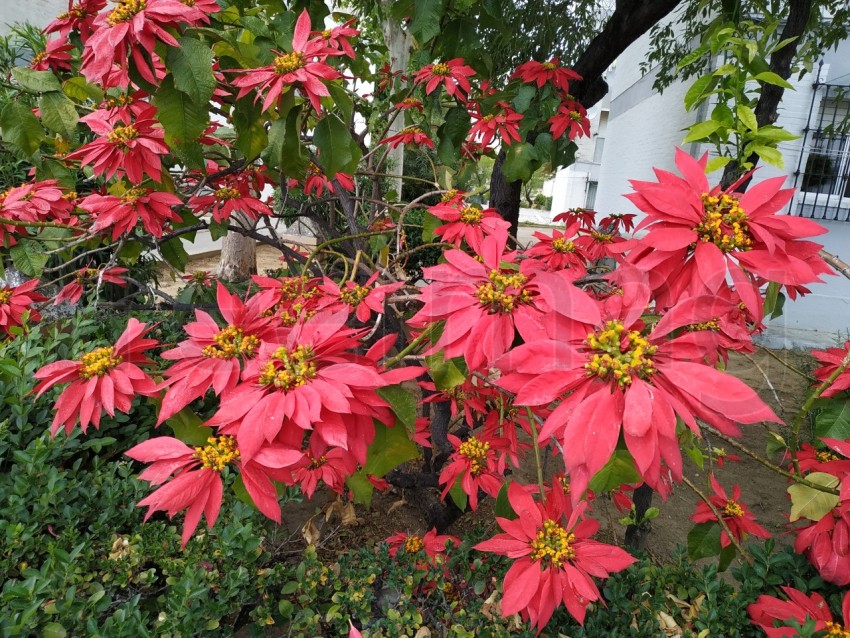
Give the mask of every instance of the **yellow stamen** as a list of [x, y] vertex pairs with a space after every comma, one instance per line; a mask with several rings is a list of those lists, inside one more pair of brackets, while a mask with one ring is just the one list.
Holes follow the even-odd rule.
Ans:
[[135, 16], [146, 8], [147, 4], [146, 0], [120, 0], [119, 4], [110, 12], [106, 20], [109, 25], [112, 26], [132, 20]]
[[543, 528], [537, 532], [537, 537], [530, 544], [532, 551], [529, 557], [534, 561], [545, 562], [555, 567], [559, 567], [569, 560], [575, 557], [575, 551], [572, 544], [575, 540], [575, 535], [569, 532], [553, 520], [546, 520], [543, 524]]
[[372, 288], [356, 285], [353, 288], [345, 287], [340, 288], [340, 297], [343, 302], [348, 305], [354, 307], [358, 305], [367, 297]]
[[470, 475], [476, 476], [487, 469], [487, 458], [490, 447], [489, 442], [484, 442], [475, 437], [474, 435], [459, 445], [458, 454], [466, 458], [470, 464]]
[[231, 436], [220, 436], [218, 437], [209, 437], [207, 440], [208, 445], [196, 447], [194, 453], [194, 457], [200, 461], [203, 468], [215, 471], [220, 472], [228, 465], [233, 462], [238, 460], [240, 456], [235, 437]]
[[110, 143], [122, 146], [127, 146], [129, 142], [139, 137], [139, 131], [132, 125], [128, 125], [126, 126], [116, 126], [107, 136], [107, 141]]
[[223, 201], [239, 198], [242, 194], [235, 188], [226, 186], [219, 188], [215, 192], [215, 196], [218, 200]]
[[0, 290], [0, 305], [7, 304], [13, 295], [13, 291], [7, 288]]
[[561, 253], [574, 252], [574, 242], [567, 240], [563, 238], [555, 238], [552, 243], [552, 249], [556, 252]]
[[451, 71], [449, 66], [445, 63], [437, 63], [432, 66], [432, 74], [436, 76], [445, 76], [449, 75]]
[[740, 518], [744, 516], [744, 511], [740, 504], [733, 500], [728, 500], [723, 510], [724, 515], [729, 517], [736, 518]]
[[651, 344], [637, 330], [627, 331], [620, 321], [614, 320], [606, 323], [605, 329], [597, 333], [590, 333], [585, 341], [592, 354], [591, 360], [584, 366], [590, 376], [596, 376], [605, 380], [615, 380], [622, 389], [631, 384], [634, 374], [645, 380], [656, 372], [652, 358], [658, 347]]
[[557, 68], [557, 64], [553, 62], [545, 62], [543, 63], [542, 64], [543, 68], [547, 70], [547, 71], [551, 71]]
[[281, 347], [276, 350], [271, 360], [266, 363], [259, 376], [259, 384], [263, 386], [274, 385], [275, 388], [286, 390], [305, 385], [308, 381], [316, 377], [317, 373], [316, 365], [313, 361], [313, 352], [310, 346], [300, 345], [291, 351], [285, 347]]
[[726, 193], [719, 196], [707, 194], [702, 195], [704, 215], [700, 224], [694, 228], [702, 241], [713, 243], [726, 253], [736, 250], [751, 250], [753, 241], [748, 225], [748, 217], [746, 213], [740, 206], [738, 199]]
[[243, 330], [229, 324], [227, 327], [216, 334], [213, 338], [214, 343], [206, 346], [202, 350], [203, 355], [210, 358], [223, 359], [230, 359], [240, 355], [247, 357], [253, 357], [259, 347], [260, 341], [255, 335], [249, 334], [244, 334]]
[[131, 188], [122, 195], [121, 198], [122, 203], [128, 204], [135, 205], [138, 200], [145, 195], [147, 191], [141, 188]]
[[461, 210], [460, 221], [465, 224], [474, 225], [480, 223], [483, 217], [483, 212], [480, 208], [473, 206], [466, 206]]
[[409, 535], [405, 541], [404, 546], [405, 552], [410, 554], [419, 552], [424, 549], [424, 544], [419, 536], [413, 535]]
[[305, 57], [303, 53], [299, 52], [292, 52], [276, 57], [273, 62], [274, 72], [281, 75], [293, 72], [298, 69], [302, 68], [305, 64]]
[[845, 628], [843, 625], [832, 621], [827, 621], [825, 629], [827, 633], [825, 638], [850, 638], [850, 629]]
[[78, 361], [81, 367], [78, 373], [82, 379], [87, 380], [97, 376], [102, 377], [122, 362], [123, 358], [119, 355], [115, 355], [115, 350], [113, 346], [104, 347], [98, 348], [82, 356]]
[[827, 451], [820, 451], [815, 454], [819, 462], [825, 463], [839, 460], [839, 457]]
[[517, 304], [526, 304], [532, 301], [531, 291], [522, 289], [527, 280], [526, 275], [515, 273], [510, 275], [502, 273], [498, 270], [492, 270], [489, 274], [489, 283], [479, 285], [476, 292], [477, 297], [482, 306], [488, 307], [491, 313], [496, 312], [512, 312]]
[[447, 203], [454, 199], [459, 194], [458, 190], [454, 189], [450, 189], [443, 194], [441, 198], [441, 203]]

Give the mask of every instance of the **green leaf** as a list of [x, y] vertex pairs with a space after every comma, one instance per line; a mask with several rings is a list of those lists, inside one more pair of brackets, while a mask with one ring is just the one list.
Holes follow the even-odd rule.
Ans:
[[736, 112], [739, 119], [746, 127], [752, 131], [758, 131], [758, 124], [756, 116], [753, 110], [744, 104], [738, 104], [736, 107]]
[[272, 123], [268, 136], [268, 145], [263, 154], [263, 158], [272, 168], [276, 168], [285, 174], [293, 176], [303, 176], [308, 165], [309, 159], [301, 142], [299, 133], [300, 127], [301, 107], [290, 109], [285, 119], [279, 119]]
[[375, 437], [367, 452], [367, 461], [365, 465], [347, 480], [346, 484], [352, 491], [356, 502], [370, 505], [373, 491], [373, 487], [366, 477], [370, 474], [379, 477], [383, 477], [390, 471], [404, 463], [420, 456], [419, 448], [410, 440], [406, 427], [399, 425], [389, 428], [376, 420], [375, 425]]
[[705, 94], [712, 90], [718, 78], [710, 74], [699, 77], [686, 92], [684, 99], [685, 106], [688, 111], [692, 110], [697, 104], [701, 102]]
[[10, 100], [0, 113], [0, 136], [5, 143], [13, 146], [22, 153], [24, 157], [30, 158], [35, 154], [44, 138], [44, 131], [38, 120], [32, 112], [31, 108], [20, 102]]
[[347, 126], [335, 114], [329, 114], [320, 120], [314, 130], [313, 141], [319, 151], [318, 160], [330, 180], [337, 172], [354, 173], [362, 153], [357, 143], [353, 138]]
[[180, 237], [175, 237], [160, 244], [160, 251], [166, 262], [183, 273], [189, 260], [189, 256], [182, 242]]
[[784, 163], [782, 153], [777, 149], [773, 147], [760, 145], [756, 145], [751, 149], [764, 161], [781, 169], [784, 168]]
[[731, 161], [731, 157], [718, 156], [710, 159], [707, 163], [705, 171], [708, 174], [725, 166]]
[[188, 408], [185, 408], [164, 422], [172, 429], [175, 437], [190, 446], [203, 446], [207, 445], [207, 439], [213, 435], [213, 430], [209, 427], [203, 426], [203, 421], [198, 415]]
[[468, 503], [468, 496], [462, 488], [462, 481], [459, 477], [449, 492], [449, 495], [454, 503], [460, 510], [465, 511]]
[[22, 239], [8, 251], [16, 268], [26, 275], [32, 277], [38, 277], [41, 275], [49, 257], [46, 253], [46, 248], [39, 242], [27, 239]]
[[713, 73], [714, 76], [726, 76], [731, 75], [737, 72], [739, 68], [738, 66], [731, 64], [724, 64], [717, 68]]
[[343, 117], [343, 121], [347, 124], [351, 122], [353, 113], [353, 101], [348, 92], [344, 87], [337, 83], [333, 82], [329, 82], [325, 85], [328, 89], [334, 104], [342, 113]]
[[734, 559], [737, 553], [735, 546], [731, 544], [726, 547], [721, 549], [718, 565], [718, 572], [724, 572], [729, 566]]
[[521, 114], [525, 112], [529, 107], [537, 92], [536, 87], [532, 85], [523, 85], [518, 89], [516, 97], [513, 99], [512, 104], [516, 111]]
[[422, 231], [422, 237], [424, 242], [427, 243], [433, 242], [435, 238], [434, 231], [443, 224], [443, 221], [432, 214], [427, 212], [425, 212], [423, 216]]
[[821, 405], [826, 406], [815, 416], [815, 427], [816, 435], [821, 438], [833, 438], [841, 440], [845, 440], [850, 439], [850, 401], [842, 397], [822, 400]]
[[80, 102], [87, 100], [91, 100], [98, 103], [102, 101], [104, 96], [104, 92], [100, 88], [93, 84], [86, 82], [85, 78], [81, 76], [77, 76], [68, 79], [63, 83], [62, 88], [63, 92], [70, 98]]
[[379, 396], [389, 403], [392, 410], [401, 424], [410, 429], [415, 428], [416, 415], [416, 401], [410, 392], [399, 385], [392, 385], [379, 388], [376, 391]]
[[438, 390], [444, 391], [449, 390], [465, 382], [467, 377], [467, 369], [463, 357], [459, 357], [445, 361], [442, 351], [432, 355], [425, 356], [425, 363], [429, 370], [429, 373], [435, 384]]
[[118, 254], [118, 259], [125, 264], [132, 265], [137, 262], [144, 249], [143, 245], [137, 241], [127, 241]]
[[428, 42], [436, 36], [440, 34], [440, 21], [443, 11], [443, 4], [442, 0], [413, 0], [413, 18], [410, 24], [410, 32], [416, 39], [420, 46]]
[[[803, 517], [816, 522], [820, 520], [839, 503], [839, 497], [802, 484], [793, 484], [786, 489], [791, 498], [791, 509], [789, 521], [793, 523]], [[831, 488], [837, 488], [840, 482], [838, 478], [830, 474], [822, 472], [814, 472], [805, 476], [809, 481], [820, 486]]]
[[58, 623], [52, 622], [45, 625], [42, 629], [40, 634], [41, 638], [64, 638], [68, 635], [66, 629]]
[[470, 125], [470, 118], [467, 109], [455, 107], [448, 110], [445, 117], [445, 121], [439, 128], [437, 134], [439, 141], [437, 151], [438, 157], [443, 164], [452, 165], [460, 158], [461, 146], [469, 131]]
[[721, 552], [721, 526], [716, 522], [706, 522], [694, 526], [687, 535], [687, 546], [689, 558], [694, 560], [719, 555]]
[[495, 500], [493, 511], [494, 516], [510, 519], [512, 520], [518, 518], [518, 514], [513, 510], [508, 499], [508, 487], [510, 483], [510, 480], [506, 480], [503, 484]]
[[12, 76], [21, 87], [29, 91], [40, 93], [63, 90], [56, 76], [51, 71], [38, 71], [24, 67], [15, 67], [12, 71]]
[[766, 71], [756, 75], [755, 79], [761, 82], [778, 86], [787, 89], [794, 90], [794, 87], [786, 80], [774, 72]]
[[707, 47], [704, 45], [692, 51], [686, 55], [681, 59], [677, 65], [677, 71], [697, 61], [704, 56], [707, 52]]
[[766, 290], [763, 308], [763, 315], [770, 315], [775, 309], [781, 285], [776, 282], [770, 282]]
[[204, 104], [209, 101], [216, 87], [216, 81], [213, 71], [214, 55], [211, 49], [196, 38], [184, 36], [179, 39], [180, 47], [170, 47], [167, 56], [167, 65], [173, 75], [173, 80], [175, 88], [184, 93], [196, 104]]
[[689, 132], [682, 142], [687, 143], [705, 139], [722, 127], [722, 123], [712, 120], [707, 120], [695, 124], [689, 127]]
[[534, 165], [538, 159], [534, 147], [528, 143], [514, 143], [507, 149], [505, 160], [502, 167], [503, 174], [508, 182], [513, 182], [519, 180], [525, 182], [530, 179], [536, 167]]
[[63, 92], [50, 92], [41, 96], [39, 103], [42, 124], [50, 130], [61, 135], [64, 139], [69, 141], [74, 139], [79, 115], [74, 104]]
[[773, 125], [768, 125], [758, 129], [758, 133], [753, 137], [758, 140], [764, 140], [768, 142], [774, 142], [791, 141], [799, 138], [800, 136], [784, 129]]
[[602, 469], [594, 475], [589, 484], [589, 489], [597, 493], [607, 492], [615, 489], [626, 483], [637, 483], [641, 481], [641, 476], [635, 467], [633, 459], [627, 450], [618, 449], [614, 451], [613, 455]]
[[195, 142], [208, 125], [209, 121], [209, 108], [205, 102], [198, 104], [185, 93], [176, 89], [171, 76], [167, 76], [158, 89], [153, 100], [158, 109], [157, 117], [165, 129], [167, 143], [171, 146], [179, 145], [190, 146], [196, 146]]

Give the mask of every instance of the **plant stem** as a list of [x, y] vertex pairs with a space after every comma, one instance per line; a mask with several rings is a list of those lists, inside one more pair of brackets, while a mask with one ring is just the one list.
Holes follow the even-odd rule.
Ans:
[[536, 423], [536, 419], [529, 407], [526, 407], [526, 411], [528, 416], [529, 422], [532, 432], [532, 438], [533, 442], [536, 466], [538, 486], [540, 491], [541, 500], [544, 496], [544, 487], [543, 470], [540, 451], [538, 432]]
[[431, 324], [419, 335], [414, 339], [401, 351], [396, 355], [385, 362], [384, 367], [389, 368], [397, 364], [414, 350], [424, 341], [429, 338], [433, 327], [435, 324]]
[[9, 225], [41, 228], [48, 227], [68, 229], [78, 231], [83, 230], [78, 226], [74, 226], [53, 222], [27, 221], [21, 221], [0, 217], [0, 223]]
[[725, 532], [732, 543], [738, 552], [749, 564], [753, 564], [753, 559], [731, 532], [728, 526], [720, 513], [707, 496], [684, 475], [681, 480], [693, 490], [697, 495], [710, 509], [717, 519], [721, 527]]

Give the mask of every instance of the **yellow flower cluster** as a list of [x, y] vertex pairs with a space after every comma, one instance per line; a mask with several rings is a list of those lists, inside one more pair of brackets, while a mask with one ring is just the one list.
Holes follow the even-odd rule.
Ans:
[[250, 334], [246, 335], [241, 328], [230, 325], [224, 329], [217, 333], [213, 338], [214, 344], [207, 345], [202, 350], [203, 355], [210, 358], [225, 359], [229, 359], [239, 355], [243, 355], [247, 357], [252, 357], [255, 353], [261, 341], [254, 335]]
[[285, 347], [278, 348], [270, 361], [266, 363], [261, 372], [259, 379], [260, 385], [273, 385], [277, 388], [287, 390], [304, 385], [311, 379], [315, 378], [317, 373], [316, 366], [312, 360], [313, 352], [310, 346], [300, 345], [291, 351]]
[[8, 303], [12, 296], [13, 292], [11, 289], [4, 289], [0, 291], [0, 305]]
[[130, 204], [134, 204], [140, 198], [145, 195], [145, 189], [139, 188], [131, 188], [124, 193], [121, 197], [122, 203]]
[[131, 125], [125, 126], [118, 126], [108, 133], [107, 140], [110, 143], [118, 145], [126, 145], [128, 142], [137, 138], [139, 134], [137, 129]]
[[740, 518], [744, 516], [744, 511], [740, 504], [735, 501], [730, 499], [726, 503], [723, 510], [724, 515], [729, 517], [736, 518]]
[[239, 459], [240, 455], [237, 445], [235, 437], [231, 436], [221, 436], [217, 437], [209, 437], [207, 440], [208, 446], [196, 447], [194, 453], [194, 457], [200, 461], [203, 468], [220, 472], [229, 464]]
[[826, 632], [825, 638], [850, 638], [850, 629], [846, 629], [839, 623], [828, 621], [825, 628]]
[[705, 330], [718, 331], [719, 329], [719, 319], [713, 319], [708, 321], [692, 324], [687, 327], [687, 330], [692, 332], [695, 331], [707, 331]]
[[400, 135], [423, 133], [421, 127], [417, 126], [409, 126], [402, 129]]
[[555, 238], [552, 243], [552, 249], [556, 252], [561, 253], [574, 252], [574, 242], [567, 240], [564, 238]]
[[437, 63], [433, 65], [432, 70], [432, 74], [436, 76], [445, 76], [450, 74], [450, 67], [446, 63]]
[[699, 234], [701, 240], [707, 242], [715, 244], [725, 253], [735, 250], [749, 250], [752, 246], [753, 241], [748, 225], [748, 218], [746, 213], [740, 206], [738, 199], [725, 193], [719, 196], [707, 194], [702, 195], [704, 214], [702, 221], [694, 230]]
[[87, 380], [97, 376], [103, 376], [122, 362], [123, 358], [119, 355], [115, 355], [115, 350], [113, 346], [98, 348], [82, 356], [78, 362], [81, 367], [78, 373], [82, 379]]
[[239, 198], [241, 194], [236, 188], [226, 186], [218, 188], [215, 192], [215, 196], [217, 200], [224, 201]]
[[621, 322], [615, 320], [607, 322], [605, 329], [598, 333], [589, 333], [585, 342], [591, 349], [600, 353], [594, 353], [590, 361], [584, 365], [590, 376], [597, 376], [604, 379], [615, 379], [622, 388], [632, 384], [632, 376], [636, 374], [644, 379], [656, 372], [652, 358], [658, 347], [651, 345], [637, 330], [627, 331]]
[[273, 62], [274, 72], [280, 75], [290, 73], [304, 66], [305, 64], [305, 57], [303, 53], [299, 52], [292, 52], [281, 56], [276, 57]]
[[473, 435], [459, 446], [458, 451], [459, 455], [464, 456], [470, 463], [470, 474], [476, 476], [486, 469], [487, 464], [486, 461], [490, 446], [489, 442], [484, 442]]
[[415, 553], [420, 551], [424, 548], [424, 544], [418, 535], [411, 535], [405, 540], [404, 547], [406, 553]]
[[352, 289], [346, 286], [340, 287], [340, 297], [344, 303], [350, 306], [355, 307], [368, 296], [371, 290], [370, 288], [358, 285], [355, 285]]
[[826, 451], [820, 451], [815, 454], [819, 462], [824, 463], [835, 461], [840, 458], [830, 452]]
[[535, 561], [547, 561], [557, 568], [575, 556], [575, 551], [572, 545], [575, 539], [575, 535], [569, 532], [553, 520], [546, 520], [543, 524], [543, 528], [537, 532], [537, 537], [530, 543], [532, 550], [530, 558]]
[[492, 270], [489, 274], [489, 283], [479, 285], [476, 292], [477, 297], [482, 306], [489, 307], [491, 311], [512, 312], [518, 303], [530, 303], [533, 299], [530, 291], [522, 289], [528, 278], [521, 273], [505, 274], [497, 270]]
[[120, 0], [119, 4], [110, 12], [106, 20], [109, 25], [112, 26], [132, 20], [135, 16], [147, 7], [147, 0]]
[[[458, 195], [458, 190], [454, 189], [450, 189], [442, 195], [441, 200], [442, 203], [448, 203]], [[407, 102], [407, 100], [404, 101]]]
[[546, 70], [551, 71], [557, 68], [558, 65], [556, 63], [549, 61], [542, 63], [542, 67]]
[[94, 279], [97, 276], [98, 272], [95, 268], [86, 268], [78, 271], [74, 276], [76, 283], [82, 285], [88, 280]]
[[472, 225], [480, 223], [483, 216], [483, 212], [480, 208], [473, 206], [466, 206], [461, 210], [460, 219], [461, 222], [467, 224]]

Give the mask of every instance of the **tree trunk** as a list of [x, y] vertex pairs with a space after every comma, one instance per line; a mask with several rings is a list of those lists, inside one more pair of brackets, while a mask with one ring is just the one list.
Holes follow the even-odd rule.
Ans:
[[[384, 0], [382, 4], [386, 16], [382, 24], [383, 34], [389, 50], [391, 71], [401, 71], [406, 74], [412, 42], [409, 31], [403, 29], [401, 25], [389, 16], [390, 8], [392, 3]], [[386, 172], [398, 176], [389, 180], [390, 187], [400, 199], [402, 193], [404, 158], [405, 145], [399, 145], [389, 151], [387, 156], [391, 164]], [[400, 111], [388, 129], [387, 136], [397, 135], [405, 126], [405, 119], [404, 112]]]
[[494, 163], [490, 184], [490, 193], [489, 206], [497, 210], [502, 217], [510, 223], [510, 234], [515, 237], [517, 235], [522, 184], [520, 180], [512, 182], [507, 182], [501, 169], [506, 157], [505, 150], [501, 149]]
[[[252, 275], [257, 273], [256, 250], [256, 242], [253, 238], [247, 237], [233, 231], [228, 231], [223, 239], [217, 276], [221, 280], [229, 282], [238, 282], [247, 280]], [[235, 212], [230, 219], [231, 225], [240, 225], [246, 228], [253, 228], [254, 224], [241, 212]]]

